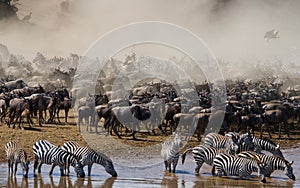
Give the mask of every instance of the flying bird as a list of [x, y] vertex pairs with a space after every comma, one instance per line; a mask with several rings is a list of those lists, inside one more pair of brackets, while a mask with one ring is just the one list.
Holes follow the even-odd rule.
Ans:
[[267, 40], [267, 42], [272, 39], [280, 38], [277, 36], [279, 33], [279, 31], [274, 29], [270, 31], [268, 31], [266, 32], [264, 38], [268, 39]]
[[31, 11], [28, 15], [24, 16], [23, 21], [29, 21], [31, 18], [32, 13]]

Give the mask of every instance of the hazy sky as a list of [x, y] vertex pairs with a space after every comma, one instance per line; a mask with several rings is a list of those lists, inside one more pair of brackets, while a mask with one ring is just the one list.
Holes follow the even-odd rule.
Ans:
[[[20, 18], [32, 11], [32, 18], [28, 24], [15, 23], [9, 26], [7, 22], [0, 22], [0, 43], [7, 45], [11, 52], [24, 55], [31, 60], [38, 51], [50, 56], [58, 55], [67, 56], [71, 52], [82, 54], [97, 38], [117, 27], [139, 21], [161, 21], [173, 23], [188, 29], [200, 37], [208, 46], [218, 59], [226, 61], [237, 61], [260, 60], [279, 58], [284, 61], [290, 61], [297, 62], [300, 56], [300, 40], [299, 36], [300, 30], [300, 1], [283, 0], [190, 0], [186, 1], [180, 0], [91, 0], [71, 0], [70, 13], [62, 13], [59, 5], [62, 0], [19, 0], [19, 10], [18, 14]], [[277, 28], [280, 38], [268, 42], [263, 38], [266, 31]]]

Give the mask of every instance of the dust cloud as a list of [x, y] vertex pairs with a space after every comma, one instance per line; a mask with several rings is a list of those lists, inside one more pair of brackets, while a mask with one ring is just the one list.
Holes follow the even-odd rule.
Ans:
[[[271, 68], [274, 74], [284, 71], [288, 74], [298, 74], [299, 69], [300, 41], [298, 35], [300, 31], [299, 13], [300, 1], [260, 0], [245, 1], [237, 0], [192, 0], [188, 1], [176, 0], [124, 0], [120, 1], [114, 0], [41, 0], [37, 1], [27, 0], [19, 0], [17, 6], [19, 10], [17, 13], [20, 20], [31, 11], [33, 17], [27, 22], [16, 20], [0, 21], [0, 43], [6, 45], [12, 53], [21, 54], [31, 61], [39, 52], [49, 57], [58, 56], [67, 56], [71, 53], [83, 54], [86, 49], [99, 37], [113, 29], [129, 23], [144, 21], [161, 21], [173, 23], [186, 28], [197, 35], [204, 41], [220, 62], [224, 77], [235, 76], [257, 77], [252, 72], [260, 70], [263, 74]], [[279, 31], [279, 38], [267, 42], [264, 38], [265, 33], [273, 28]], [[137, 55], [148, 55], [146, 53]]]

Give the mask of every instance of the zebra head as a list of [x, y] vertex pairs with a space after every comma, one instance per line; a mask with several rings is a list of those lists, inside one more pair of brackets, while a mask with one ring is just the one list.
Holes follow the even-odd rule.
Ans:
[[74, 168], [76, 175], [77, 173], [77, 177], [85, 178], [83, 177], [85, 177], [85, 173], [83, 169], [83, 165], [79, 162], [77, 162]]
[[240, 145], [245, 147], [245, 145], [247, 149], [248, 148], [253, 151], [256, 149], [253, 141], [252, 130], [251, 130], [246, 133], [241, 135], [239, 139], [239, 143]]
[[181, 135], [177, 133], [173, 133], [174, 137], [174, 144], [180, 148], [182, 145]]
[[292, 165], [294, 161], [291, 162], [285, 161], [285, 166], [284, 171], [285, 175], [286, 175], [291, 179], [295, 181], [296, 179], [294, 173], [293, 175], [293, 170]]
[[268, 165], [266, 163], [262, 162], [258, 156], [254, 155], [253, 156], [252, 160], [253, 158], [257, 163], [258, 175], [261, 176], [261, 182], [266, 183], [266, 181], [265, 177], [268, 173], [269, 172], [268, 169]]
[[230, 138], [228, 143], [226, 144], [226, 148], [228, 149], [230, 154], [234, 154], [237, 153], [237, 152], [239, 148], [238, 140], [237, 140], [235, 136], [229, 135], [231, 136], [227, 136]]
[[105, 171], [111, 175], [113, 176], [111, 177], [117, 177], [117, 172], [115, 171], [114, 166], [111, 160], [106, 160], [105, 164], [104, 165]]

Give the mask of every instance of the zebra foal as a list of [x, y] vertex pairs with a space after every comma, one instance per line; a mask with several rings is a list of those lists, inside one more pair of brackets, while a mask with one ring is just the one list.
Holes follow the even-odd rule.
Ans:
[[23, 176], [26, 178], [28, 178], [29, 163], [31, 162], [27, 161], [27, 154], [20, 144], [15, 141], [9, 141], [5, 146], [6, 158], [7, 156], [9, 174], [13, 172], [13, 165], [14, 167], [14, 175], [16, 175], [17, 170], [17, 166], [20, 162], [22, 167], [23, 172]]
[[165, 167], [166, 171], [169, 167], [169, 172], [171, 172], [171, 165], [173, 165], [173, 169], [172, 172], [175, 173], [176, 168], [179, 158], [179, 152], [180, 148], [182, 145], [181, 137], [176, 133], [174, 135], [174, 140], [172, 141], [166, 141], [162, 144], [161, 155], [163, 157], [165, 165]]

